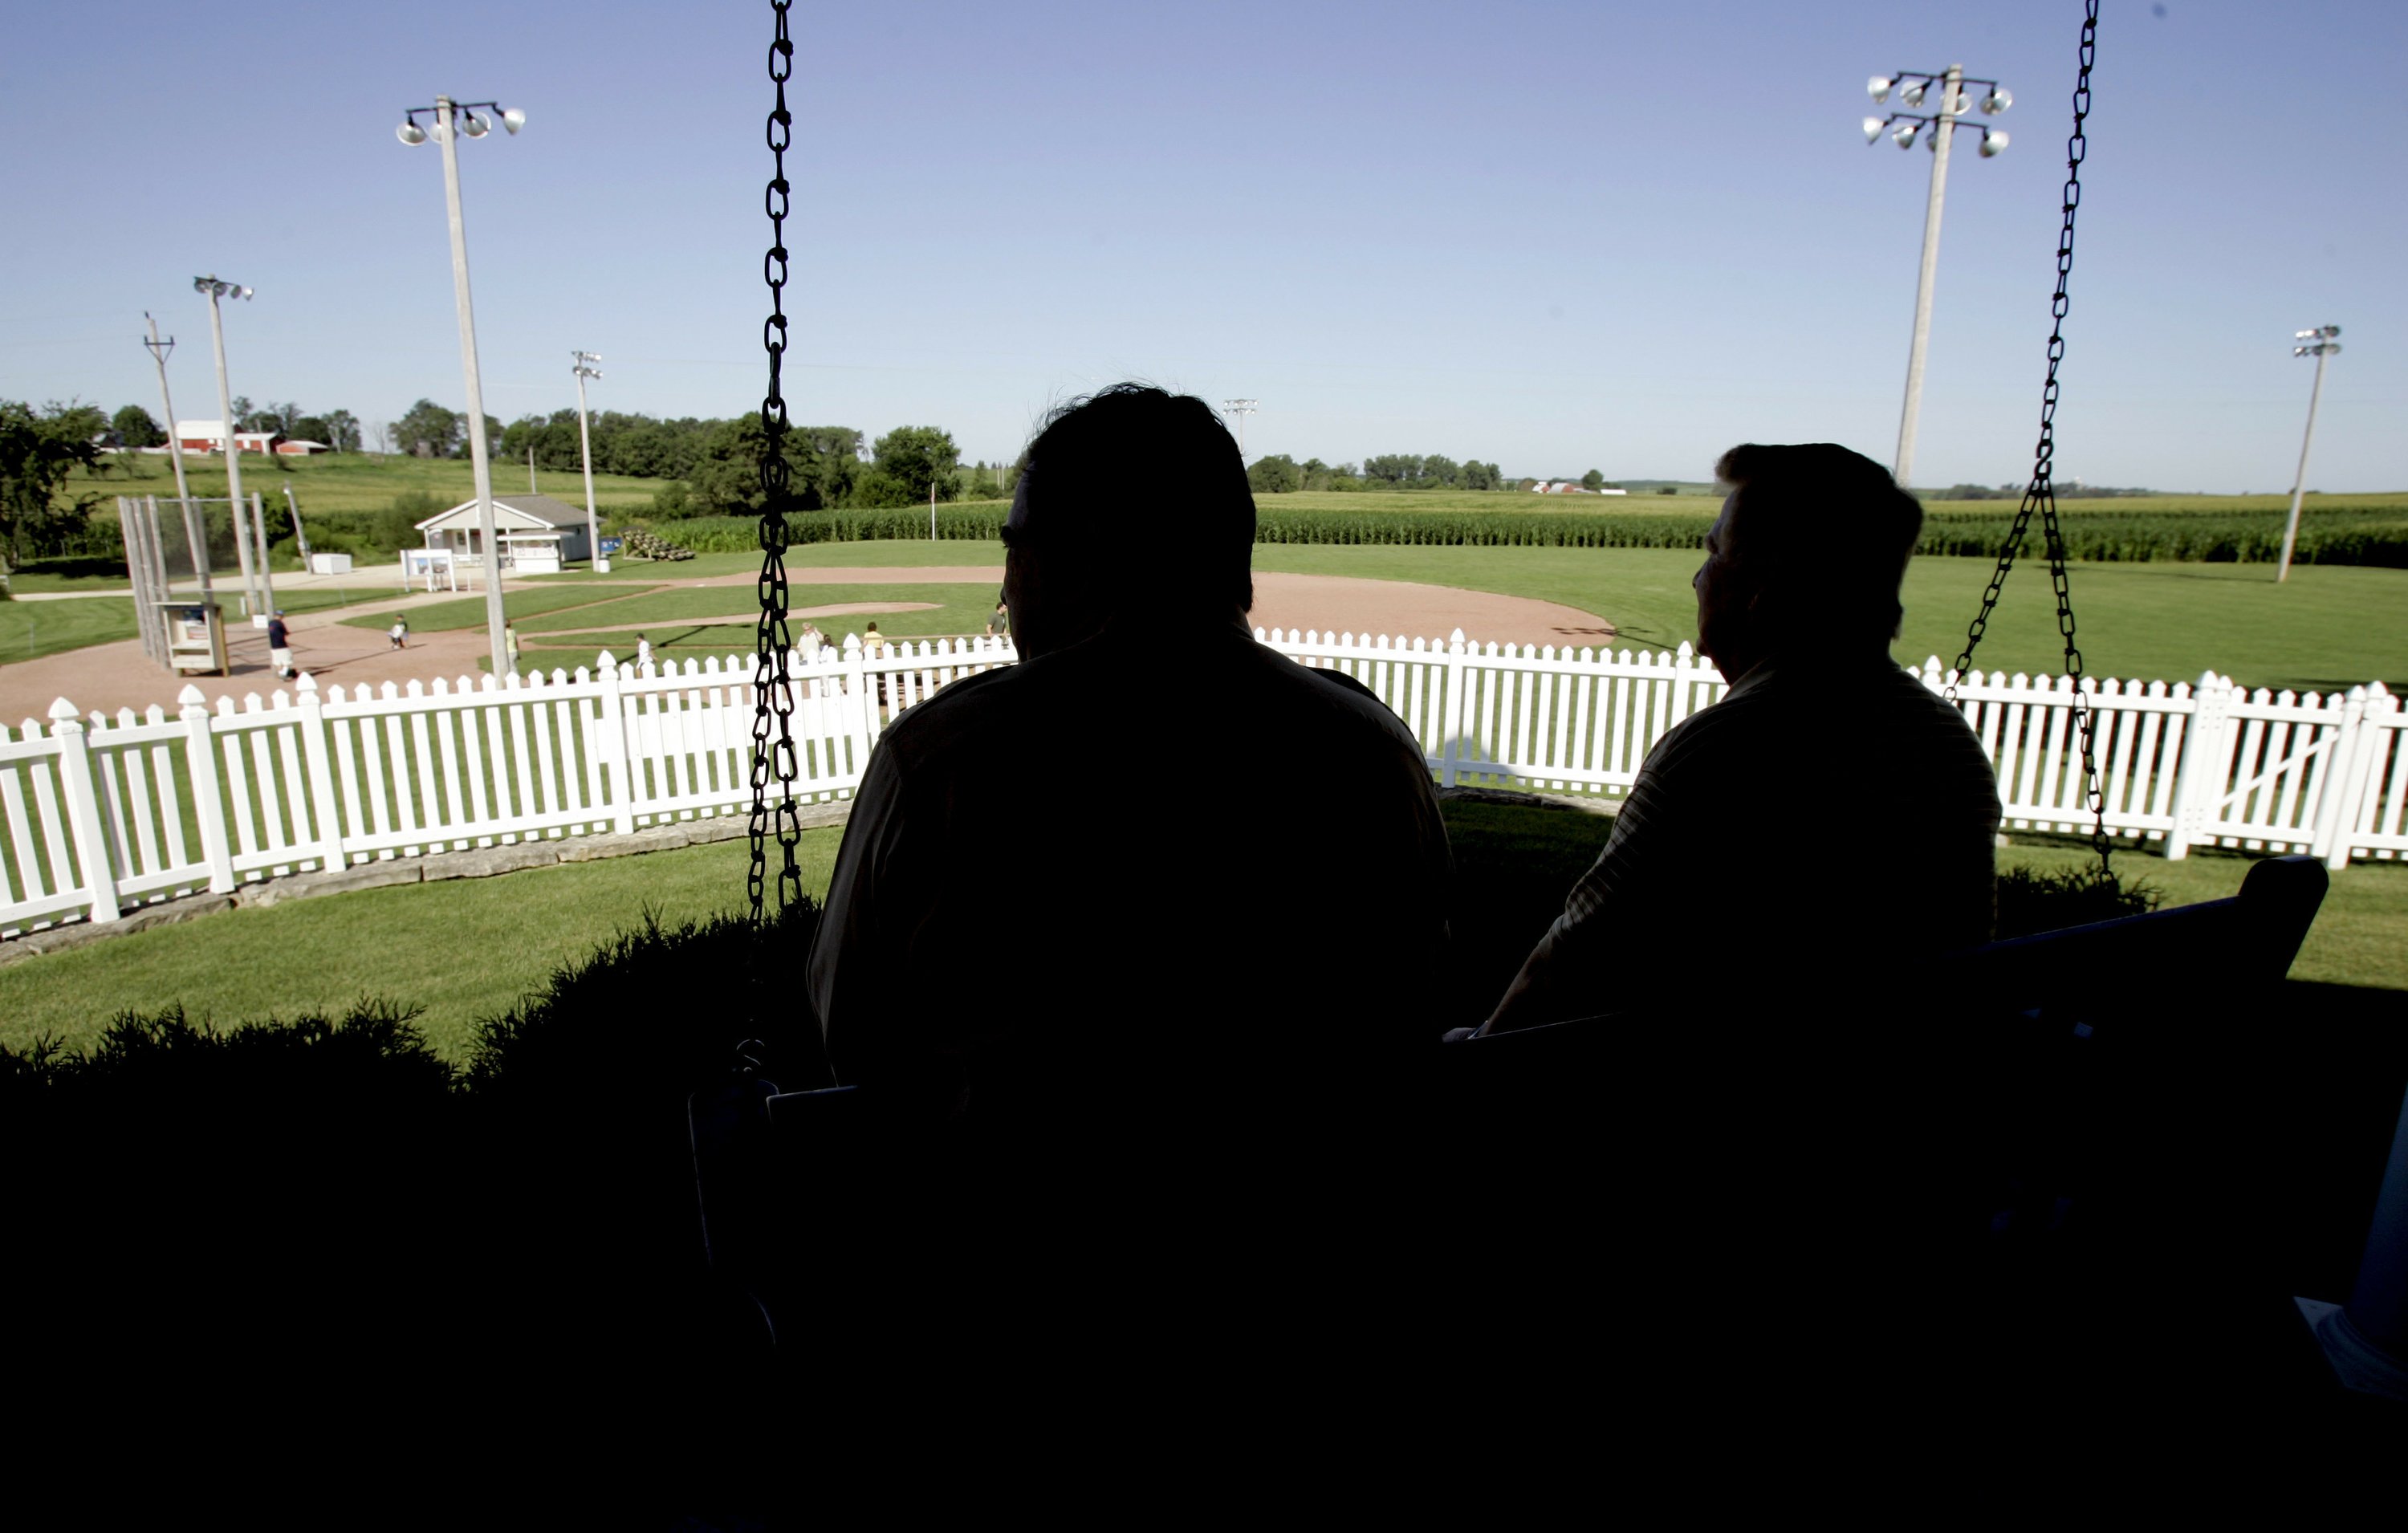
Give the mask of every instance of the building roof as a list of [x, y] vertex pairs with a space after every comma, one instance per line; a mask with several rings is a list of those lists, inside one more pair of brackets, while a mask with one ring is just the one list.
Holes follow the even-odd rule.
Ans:
[[[179, 441], [201, 439], [215, 441], [222, 439], [222, 423], [217, 420], [179, 420], [175, 424], [174, 435]], [[281, 432], [238, 431], [235, 433], [236, 442], [253, 442], [272, 439], [281, 437]]]
[[[567, 528], [583, 528], [587, 523], [584, 510], [544, 494], [494, 494], [496, 529], [548, 531]], [[473, 498], [415, 524], [418, 531], [435, 530], [476, 523], [477, 502]]]

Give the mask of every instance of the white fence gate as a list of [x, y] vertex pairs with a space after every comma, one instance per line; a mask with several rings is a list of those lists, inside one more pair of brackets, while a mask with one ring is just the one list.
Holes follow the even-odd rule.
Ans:
[[[179, 709], [82, 716], [64, 699], [0, 743], [0, 937], [77, 918], [110, 922], [127, 906], [275, 875], [533, 838], [628, 830], [655, 822], [747, 809], [754, 664], [749, 655], [624, 668], [604, 654], [595, 670], [326, 690], [305, 675], [293, 690], [208, 702], [188, 686]], [[2162, 842], [2170, 858], [2197, 844], [2313, 852], [2338, 868], [2355, 854], [2391, 859], [2408, 852], [2408, 719], [2380, 683], [2332, 695], [2246, 694], [2211, 672], [2197, 683], [2087, 682], [2112, 832]], [[1661, 735], [1728, 690], [1713, 666], [1690, 653], [1583, 650], [1257, 630], [1258, 639], [1306, 665], [1342, 670], [1377, 693], [1412, 727], [1438, 781], [1619, 796]], [[842, 649], [792, 656], [800, 792], [818, 801], [852, 792], [888, 718], [961, 677], [1017, 661], [1008, 639], [896, 643], [869, 653], [850, 638]], [[1959, 705], [1994, 764], [2009, 827], [2078, 831], [2087, 824], [2067, 681], [1973, 674], [1957, 690]], [[1916, 674], [1937, 692], [1947, 681], [1934, 658]]]

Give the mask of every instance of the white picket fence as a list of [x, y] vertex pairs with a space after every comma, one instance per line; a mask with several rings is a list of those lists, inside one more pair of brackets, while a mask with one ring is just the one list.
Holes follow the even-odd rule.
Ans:
[[[187, 686], [179, 709], [82, 716], [64, 699], [0, 743], [0, 938], [69, 920], [115, 921], [128, 906], [297, 871], [519, 840], [611, 831], [747, 809], [754, 698], [751, 655], [623, 668], [604, 653], [594, 670], [323, 690], [305, 675], [292, 690], [216, 702]], [[2408, 718], [2380, 683], [2326, 695], [2244, 692], [2212, 672], [2196, 683], [2087, 681], [2113, 832], [2162, 842], [2171, 858], [2198, 844], [2314, 852], [2338, 868], [2355, 854], [2391, 859], [2408, 852]], [[1656, 739], [1727, 690], [1713, 666], [1691, 653], [1581, 650], [1257, 630], [1257, 639], [1306, 665], [1345, 671], [1378, 694], [1412, 729], [1438, 781], [1613, 796], [1627, 792]], [[982, 638], [893, 644], [870, 654], [851, 638], [843, 648], [791, 656], [799, 793], [819, 801], [850, 794], [892, 715], [961, 677], [1017, 661], [1009, 640]], [[2010, 828], [2086, 829], [2070, 688], [2064, 679], [1974, 674], [1956, 689], [1960, 707], [1991, 755]], [[1937, 692], [1946, 683], [1936, 658], [1915, 674]], [[1800, 805], [1801, 824], [1828, 809]]]

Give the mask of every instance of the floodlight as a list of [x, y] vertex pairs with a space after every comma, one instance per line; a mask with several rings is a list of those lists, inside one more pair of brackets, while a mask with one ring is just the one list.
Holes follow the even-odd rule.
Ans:
[[2012, 93], [2005, 87], [1994, 85], [1979, 105], [1985, 114], [1995, 115], [2008, 108], [2013, 103]]
[[1909, 107], [1920, 107], [1925, 97], [1928, 82], [1917, 81], [1905, 87], [1900, 93], [1902, 101]]
[[1979, 148], [1979, 154], [1984, 158], [1994, 157], [2008, 146], [2009, 135], [2002, 131], [1985, 130]]
[[404, 145], [414, 146], [423, 143], [427, 137], [426, 130], [412, 120], [408, 120], [396, 128], [396, 136]]
[[1920, 124], [1910, 122], [1900, 125], [1892, 135], [1893, 139], [1901, 150], [1911, 149], [1914, 142]]
[[2321, 333], [2319, 329], [2304, 329], [2295, 333], [2295, 339], [2304, 340], [2316, 338]]
[[253, 296], [254, 290], [247, 286], [236, 286], [231, 291], [231, 295], [241, 299], [248, 300]]
[[501, 122], [507, 133], [514, 136], [523, 127], [525, 121], [525, 114], [522, 109], [509, 108], [501, 110], [500, 115]]
[[2336, 337], [2343, 332], [2339, 325], [2327, 325], [2322, 327], [2320, 333], [2327, 337]]
[[1863, 129], [1868, 144], [1877, 141], [1886, 124], [1885, 119], [1869, 116], [1863, 120]]
[[474, 139], [480, 138], [490, 132], [492, 126], [488, 119], [474, 113], [467, 113], [462, 124], [462, 130], [467, 137]]
[[1894, 83], [1889, 77], [1876, 76], [1870, 78], [1868, 87], [1870, 97], [1877, 104], [1885, 103]]

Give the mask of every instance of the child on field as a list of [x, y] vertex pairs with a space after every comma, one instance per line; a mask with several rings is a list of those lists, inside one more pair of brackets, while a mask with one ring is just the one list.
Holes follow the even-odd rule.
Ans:
[[388, 635], [391, 649], [397, 651], [406, 649], [409, 630], [405, 617], [397, 617]]

